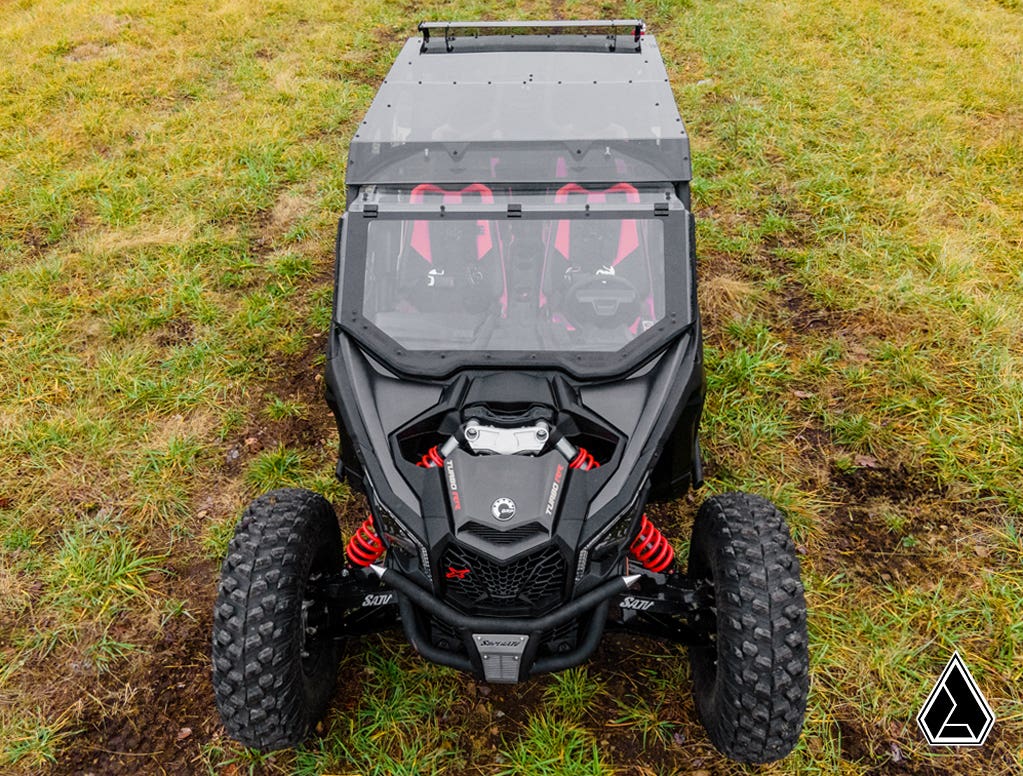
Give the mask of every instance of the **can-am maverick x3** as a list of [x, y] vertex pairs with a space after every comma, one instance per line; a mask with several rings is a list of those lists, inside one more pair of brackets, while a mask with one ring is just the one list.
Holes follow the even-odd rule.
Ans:
[[422, 657], [493, 682], [517, 682], [584, 663], [609, 627], [688, 643], [697, 712], [716, 748], [738, 761], [765, 762], [788, 754], [801, 733], [808, 683], [806, 612], [798, 562], [784, 519], [766, 499], [734, 492], [709, 498], [695, 519], [686, 573], [675, 563], [673, 547], [643, 513], [646, 502], [674, 499], [702, 483], [697, 429], [705, 393], [696, 286], [689, 144], [656, 42], [637, 20], [609, 22], [424, 23], [403, 48], [351, 142], [346, 179], [348, 205], [337, 234], [334, 310], [328, 345], [327, 400], [341, 433], [338, 475], [366, 495], [371, 513], [344, 547], [334, 511], [322, 496], [303, 490], [278, 490], [257, 499], [243, 514], [224, 562], [213, 626], [213, 672], [217, 704], [229, 734], [264, 751], [301, 743], [326, 709], [344, 640], [399, 624]]

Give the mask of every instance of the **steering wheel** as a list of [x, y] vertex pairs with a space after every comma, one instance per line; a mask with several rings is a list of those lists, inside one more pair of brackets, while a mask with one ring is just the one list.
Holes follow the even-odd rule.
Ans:
[[623, 277], [609, 274], [587, 275], [572, 283], [565, 295], [564, 313], [569, 322], [578, 327], [595, 326], [601, 328], [611, 328], [631, 325], [639, 315], [641, 310], [640, 294], [634, 285]]

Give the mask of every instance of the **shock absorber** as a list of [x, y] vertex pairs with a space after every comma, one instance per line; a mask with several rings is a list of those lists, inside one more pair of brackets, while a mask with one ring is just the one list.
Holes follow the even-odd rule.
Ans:
[[573, 469], [589, 470], [599, 468], [600, 464], [595, 459], [593, 455], [584, 448], [578, 447], [578, 453], [568, 466]]
[[589, 470], [599, 468], [600, 464], [585, 448], [575, 446], [565, 437], [561, 436], [556, 443], [557, 448], [569, 461], [569, 469]]
[[630, 552], [644, 567], [659, 574], [669, 568], [674, 562], [674, 551], [667, 539], [649, 520], [644, 513], [641, 519], [640, 530], [630, 546]]
[[445, 460], [459, 445], [459, 440], [457, 436], [452, 435], [440, 446], [434, 446], [425, 454], [421, 458], [415, 465], [425, 468], [437, 468], [443, 466]]
[[433, 446], [427, 453], [423, 455], [416, 465], [425, 468], [435, 468], [443, 465], [443, 458], [439, 452], [437, 446]]
[[372, 516], [367, 516], [358, 528], [347, 545], [346, 554], [350, 562], [355, 565], [366, 567], [378, 560], [385, 550], [384, 544], [377, 536], [373, 527]]

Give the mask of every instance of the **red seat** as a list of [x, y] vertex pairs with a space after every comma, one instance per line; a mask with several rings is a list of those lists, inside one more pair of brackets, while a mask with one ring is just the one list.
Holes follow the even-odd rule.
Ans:
[[[399, 283], [408, 302], [420, 312], [448, 312], [454, 309], [482, 313], [499, 302], [503, 310], [506, 304], [506, 289], [499, 243], [488, 220], [476, 220], [474, 235], [471, 222], [454, 218], [446, 220], [417, 220], [412, 223], [411, 234], [399, 268]], [[411, 191], [410, 204], [422, 204], [427, 197], [440, 196], [444, 204], [460, 204], [468, 197], [478, 197], [483, 204], [493, 204], [493, 192], [482, 183], [473, 183], [461, 189], [445, 189], [433, 184], [420, 184]]]
[[[569, 331], [575, 328], [559, 313], [560, 297], [576, 273], [616, 275], [628, 281], [644, 300], [641, 313], [630, 327], [634, 334], [638, 332], [641, 319], [655, 320], [649, 259], [640, 243], [640, 231], [636, 219], [594, 219], [585, 221], [564, 219], [557, 222], [545, 262], [540, 305], [550, 307], [551, 322], [564, 324]], [[639, 203], [639, 191], [632, 185], [622, 182], [604, 189], [588, 189], [576, 183], [569, 183], [560, 188], [555, 195], [555, 204], [566, 204], [572, 196], [585, 196], [585, 202], [595, 204], [607, 203], [612, 197], [620, 197], [630, 203]]]
[[[554, 201], [559, 204], [567, 203], [570, 194], [586, 194], [586, 203], [606, 203], [608, 194], [622, 193], [628, 202], [636, 203], [640, 201], [639, 194], [636, 188], [626, 183], [618, 183], [606, 189], [600, 190], [589, 190], [575, 183], [569, 183], [557, 191]], [[621, 222], [615, 256], [613, 264], [616, 265], [633, 252], [639, 244], [635, 219], [628, 219]], [[571, 240], [571, 221], [562, 220], [558, 223], [555, 239], [555, 248], [565, 260], [569, 261]]]
[[[432, 184], [420, 184], [413, 189], [410, 196], [410, 204], [422, 204], [427, 194], [442, 194], [444, 204], [460, 204], [465, 194], [478, 194], [483, 203], [491, 205], [494, 201], [493, 192], [483, 184], [473, 183], [460, 190], [447, 190]], [[432, 264], [431, 227], [435, 222], [421, 220], [414, 222], [411, 241], [411, 245], [427, 262]], [[477, 221], [481, 231], [477, 237], [477, 260], [482, 259], [493, 247], [489, 221]]]

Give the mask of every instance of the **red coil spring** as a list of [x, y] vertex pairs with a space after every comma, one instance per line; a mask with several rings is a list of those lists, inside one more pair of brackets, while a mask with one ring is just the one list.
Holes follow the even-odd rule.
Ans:
[[641, 519], [641, 526], [637, 536], [630, 546], [630, 552], [640, 563], [650, 570], [659, 573], [670, 567], [674, 561], [674, 551], [667, 539], [648, 519], [644, 513]]
[[442, 466], [444, 461], [443, 457], [439, 453], [438, 448], [434, 445], [426, 454], [422, 456], [421, 460], [417, 462], [417, 466], [427, 468], [434, 468]]
[[368, 566], [378, 560], [385, 550], [384, 544], [376, 535], [374, 530], [371, 515], [367, 517], [360, 525], [347, 545], [346, 552], [348, 559], [354, 564], [360, 566]]
[[569, 465], [571, 469], [578, 469], [587, 470], [599, 468], [600, 464], [595, 459], [593, 455], [588, 452], [585, 448], [580, 447], [576, 456]]

